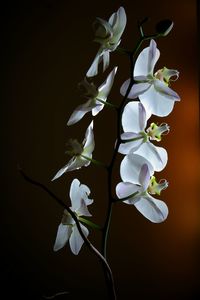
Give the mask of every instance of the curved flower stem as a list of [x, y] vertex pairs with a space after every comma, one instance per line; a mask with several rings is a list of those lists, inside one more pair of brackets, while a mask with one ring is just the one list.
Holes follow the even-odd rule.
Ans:
[[121, 139], [120, 137], [120, 143], [126, 143], [136, 141], [142, 139], [144, 139], [144, 135], [142, 136], [142, 135], [136, 138], [126, 139]]
[[106, 168], [107, 170], [107, 167], [104, 163], [99, 161], [86, 156], [81, 154], [80, 156], [86, 159], [91, 162], [95, 165]]
[[118, 46], [115, 51], [118, 52], [119, 52], [123, 54], [127, 55], [130, 51]]
[[101, 103], [105, 105], [106, 106], [108, 106], [115, 109], [119, 109], [118, 108], [115, 104], [113, 104], [107, 101], [102, 100], [97, 98], [96, 100]]
[[53, 299], [59, 296], [62, 296], [70, 293], [67, 291], [63, 291], [65, 292], [59, 292], [54, 294], [50, 296], [47, 296], [43, 295], [42, 297], [43, 299], [47, 299], [48, 300]]
[[118, 199], [120, 198], [115, 199], [115, 202], [122, 202], [129, 199], [135, 197], [138, 193], [139, 195], [139, 191], [136, 192], [131, 194], [126, 197], [122, 198]]
[[99, 225], [94, 223], [89, 220], [82, 217], [78, 217], [78, 220], [82, 223], [84, 223], [91, 227], [91, 228], [99, 230], [102, 230], [101, 226], [99, 226]]
[[107, 168], [108, 174], [108, 197], [109, 199], [106, 218], [103, 229], [102, 248], [102, 252], [106, 260], [107, 258], [107, 243], [109, 232], [112, 213], [113, 203], [118, 202], [112, 195], [112, 179], [113, 169], [121, 141], [121, 125], [121, 120], [123, 111], [125, 106], [127, 102], [128, 96], [132, 87], [134, 83], [133, 71], [134, 69], [134, 59], [139, 49], [143, 42], [143, 41], [159, 37], [159, 33], [154, 35], [148, 35], [150, 36], [141, 35], [140, 40], [139, 38], [138, 42], [135, 47], [132, 51], [126, 51], [127, 56], [128, 55], [130, 62], [130, 82], [125, 95], [124, 96], [120, 105], [117, 110], [117, 140], [113, 154], [110, 164]]
[[94, 246], [84, 234], [82, 230], [79, 222], [77, 218], [75, 213], [59, 198], [52, 192], [43, 184], [37, 181], [32, 179], [24, 173], [24, 172], [19, 166], [19, 171], [25, 180], [34, 185], [39, 187], [49, 194], [60, 206], [67, 210], [67, 211], [71, 216], [75, 222], [80, 235], [84, 241], [89, 250], [93, 252], [93, 253], [99, 260], [103, 268], [104, 272], [106, 276], [106, 282], [108, 289], [109, 299], [114, 300], [116, 300], [116, 296], [112, 272], [109, 265], [104, 257]]

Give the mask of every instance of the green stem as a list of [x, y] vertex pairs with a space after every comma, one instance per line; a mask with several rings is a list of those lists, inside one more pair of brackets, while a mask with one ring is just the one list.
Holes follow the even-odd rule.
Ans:
[[96, 165], [99, 166], [106, 168], [108, 167], [103, 163], [99, 161], [86, 156], [82, 154], [80, 156], [86, 159]]
[[118, 109], [116, 108], [119, 108], [115, 105], [107, 101], [103, 101], [103, 100], [97, 98], [96, 100], [103, 104], [112, 108]]
[[144, 138], [144, 136], [140, 136], [140, 137], [129, 139], [124, 140], [122, 139], [119, 141], [122, 143], [124, 143], [136, 141]]
[[126, 55], [130, 53], [130, 51], [125, 49], [121, 47], [117, 47], [115, 51], [119, 52]]
[[121, 202], [127, 200], [136, 196], [139, 192], [139, 191], [136, 192], [131, 194], [126, 197], [122, 198], [118, 199], [120, 198], [115, 199], [115, 202]]
[[[109, 232], [110, 226], [111, 221], [112, 211], [114, 200], [111, 201], [110, 200], [108, 204], [107, 215], [105, 223], [103, 230], [103, 234], [102, 249], [103, 256], [104, 256], [106, 260], [107, 258], [107, 245]], [[108, 178], [110, 177], [109, 175]]]
[[84, 223], [91, 227], [91, 228], [99, 230], [102, 230], [101, 226], [99, 226], [99, 225], [94, 223], [89, 220], [82, 217], [78, 217], [78, 220], [82, 223]]

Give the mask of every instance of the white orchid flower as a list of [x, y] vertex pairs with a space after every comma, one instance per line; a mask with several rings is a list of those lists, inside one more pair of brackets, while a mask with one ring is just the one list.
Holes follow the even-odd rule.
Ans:
[[115, 67], [110, 73], [107, 78], [105, 82], [97, 88], [96, 87], [93, 83], [89, 83], [85, 77], [84, 81], [79, 85], [82, 85], [86, 92], [85, 95], [87, 97], [88, 101], [85, 103], [77, 107], [70, 117], [68, 122], [67, 125], [72, 125], [76, 123], [83, 118], [83, 117], [86, 113], [91, 111], [93, 116], [95, 116], [103, 109], [106, 102], [114, 81], [114, 78], [117, 71], [117, 67]]
[[94, 149], [95, 143], [94, 144], [93, 124], [93, 120], [88, 127], [86, 131], [84, 140], [83, 140], [82, 144], [77, 141], [78, 140], [72, 140], [74, 139], [69, 140], [68, 145], [69, 150], [65, 152], [71, 156], [72, 156], [71, 160], [62, 168], [59, 170], [53, 178], [52, 181], [58, 178], [64, 174], [66, 172], [72, 171], [78, 169], [79, 169], [84, 166], [88, 166], [91, 162], [92, 157], [92, 153]]
[[98, 66], [101, 61], [103, 61], [103, 71], [105, 71], [109, 65], [110, 57], [110, 52], [114, 51], [119, 45], [121, 41], [120, 39], [123, 32], [125, 28], [127, 19], [126, 20], [126, 15], [125, 11], [123, 7], [120, 7], [117, 12], [113, 13], [109, 19], [109, 21], [106, 21], [98, 17], [94, 25], [95, 31], [95, 41], [99, 43], [101, 45], [93, 62], [86, 74], [87, 77], [92, 77], [98, 74]]
[[121, 143], [118, 151], [122, 154], [127, 154], [131, 151], [146, 158], [152, 165], [155, 171], [160, 171], [164, 169], [167, 163], [168, 157], [167, 152], [164, 148], [156, 146], [150, 142], [152, 140], [161, 141], [161, 135], [169, 131], [169, 126], [164, 123], [159, 126], [153, 123], [146, 129], [148, 119], [150, 118], [150, 114], [145, 110], [143, 105], [138, 101], [133, 102], [129, 102], [125, 107], [122, 116], [122, 126], [124, 131], [121, 135], [121, 139], [124, 143]]
[[[128, 98], [133, 99], [138, 97], [145, 108], [147, 112], [148, 111], [152, 114], [163, 117], [169, 115], [172, 110], [174, 106], [175, 101], [180, 101], [179, 95], [169, 87], [170, 80], [176, 80], [179, 76], [179, 72], [176, 70], [164, 68], [154, 72], [155, 65], [158, 60], [161, 52], [157, 49], [157, 45], [155, 41], [151, 39], [150, 46], [142, 50], [137, 59], [135, 65], [133, 74], [135, 82], [132, 87], [128, 95]], [[130, 78], [124, 82], [120, 90], [121, 94], [125, 95], [130, 82]]]
[[[157, 183], [155, 177], [153, 176], [151, 166], [145, 162], [145, 159], [139, 159], [139, 164], [137, 161], [138, 157], [134, 154], [127, 158], [127, 162], [121, 166], [121, 177], [123, 181], [119, 183], [116, 187], [116, 194], [119, 199], [124, 199], [123, 202], [130, 205], [134, 205], [139, 212], [147, 219], [154, 223], [158, 223], [162, 222], [167, 218], [168, 214], [168, 208], [166, 204], [162, 201], [155, 198], [150, 195], [152, 194], [156, 194], [160, 195], [161, 191], [168, 187], [168, 182], [164, 179]], [[131, 172], [135, 172], [136, 170], [138, 175], [136, 181], [135, 175]]]
[[[79, 232], [76, 224], [74, 220], [68, 212], [64, 210], [63, 218], [58, 228], [57, 234], [54, 246], [54, 251], [58, 251], [65, 246], [68, 240], [70, 245], [71, 251], [76, 255], [78, 254], [84, 242]], [[74, 179], [71, 184], [70, 191], [70, 197], [72, 206], [70, 207], [72, 211], [76, 214], [76, 217], [81, 219], [81, 216], [87, 216], [87, 217], [91, 216], [88, 210], [87, 206], [93, 203], [93, 200], [88, 198], [90, 193], [90, 189], [85, 185], [80, 183], [79, 179]], [[80, 226], [85, 236], [87, 237], [89, 233], [88, 229], [80, 223]]]

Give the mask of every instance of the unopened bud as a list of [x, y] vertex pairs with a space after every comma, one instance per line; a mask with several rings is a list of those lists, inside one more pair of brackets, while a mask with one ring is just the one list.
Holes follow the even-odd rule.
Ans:
[[157, 23], [156, 26], [156, 32], [160, 35], [164, 37], [167, 36], [172, 29], [174, 24], [173, 21], [166, 19], [167, 20], [163, 20]]

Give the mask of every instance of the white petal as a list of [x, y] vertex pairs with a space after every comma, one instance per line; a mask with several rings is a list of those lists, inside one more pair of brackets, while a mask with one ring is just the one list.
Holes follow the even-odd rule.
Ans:
[[58, 171], [55, 175], [51, 180], [52, 181], [56, 180], [58, 178], [64, 174], [67, 170], [68, 166], [68, 164], [66, 165]]
[[54, 246], [54, 251], [58, 251], [60, 249], [64, 247], [68, 240], [71, 234], [72, 230], [72, 226], [64, 225], [61, 223], [58, 228], [57, 234]]
[[180, 98], [178, 94], [170, 88], [163, 82], [157, 79], [155, 80], [154, 81], [154, 86], [157, 91], [168, 99], [174, 101], [180, 101]]
[[104, 104], [99, 102], [98, 101], [97, 99], [97, 104], [96, 105], [92, 110], [92, 115], [95, 116], [104, 108]]
[[[84, 241], [80, 235], [80, 234], [78, 230], [76, 225], [74, 225], [72, 230], [73, 230], [69, 240], [71, 250], [73, 253], [73, 254], [77, 255], [79, 252], [84, 242]], [[80, 225], [83, 232], [86, 237], [88, 236], [89, 232], [87, 228], [81, 224]]]
[[109, 20], [109, 22], [113, 29], [113, 36], [111, 40], [111, 43], [117, 43], [121, 37], [122, 34], [125, 28], [127, 20], [125, 11], [123, 7], [120, 7], [116, 13], [112, 14], [112, 15]]
[[95, 116], [104, 108], [104, 104], [99, 102], [98, 103], [98, 99], [105, 101], [107, 100], [108, 94], [109, 94], [113, 84], [115, 75], [117, 70], [117, 68], [116, 66], [108, 76], [106, 80], [98, 89], [98, 93], [96, 101], [97, 101], [97, 105], [92, 109], [92, 115]]
[[68, 126], [72, 125], [76, 123], [83, 118], [83, 117], [87, 112], [92, 111], [93, 107], [93, 105], [89, 106], [87, 105], [92, 102], [90, 101], [87, 102], [77, 107], [71, 115], [69, 119], [67, 124]]
[[93, 200], [88, 198], [89, 193], [90, 195], [90, 190], [86, 185], [82, 184], [80, 184], [80, 182], [76, 177], [72, 182], [70, 188], [70, 193], [71, 205], [73, 211], [77, 211], [83, 204], [82, 202], [83, 200], [85, 205], [89, 205], [93, 203]]
[[97, 98], [102, 100], [105, 101], [106, 101], [109, 94], [111, 90], [117, 70], [118, 67], [113, 67], [115, 68], [111, 71], [106, 80], [98, 89], [99, 93], [97, 97]]
[[97, 75], [98, 73], [98, 66], [100, 63], [102, 59], [102, 54], [103, 50], [102, 47], [101, 47], [98, 52], [94, 59], [94, 62], [93, 60], [92, 64], [86, 74], [87, 77], [92, 77]]
[[142, 156], [150, 162], [153, 167], [154, 171], [156, 171], [158, 172], [164, 169], [167, 163], [168, 157], [167, 152], [164, 148], [156, 146], [150, 142], [145, 142], [147, 143], [143, 143], [134, 153]]
[[85, 138], [83, 142], [84, 146], [84, 150], [82, 154], [86, 156], [91, 157], [91, 153], [93, 152], [95, 144], [94, 142], [93, 125], [93, 120], [88, 127], [86, 131]]
[[122, 96], [125, 96], [126, 93], [130, 83], [130, 79], [127, 79], [122, 85], [120, 89], [120, 92]]
[[110, 51], [108, 50], [104, 50], [102, 55], [103, 57], [103, 72], [108, 68], [110, 60]]
[[129, 154], [125, 156], [121, 163], [120, 168], [120, 173], [121, 177], [124, 182], [128, 182], [136, 184], [140, 184], [139, 176], [140, 172], [141, 169], [144, 164], [147, 164], [149, 169], [150, 175], [151, 176], [152, 176], [154, 171], [153, 168], [153, 167], [148, 160], [147, 160], [143, 157], [136, 154], [130, 153]]
[[71, 201], [72, 210], [74, 211], [78, 208], [80, 207], [81, 203], [81, 199], [79, 190], [80, 188], [80, 182], [76, 177], [72, 182], [70, 187], [70, 191], [69, 193]]
[[83, 184], [81, 184], [79, 190], [81, 197], [85, 201], [86, 205], [89, 205], [93, 203], [93, 199], [89, 199], [88, 197], [90, 194], [90, 190], [88, 186]]
[[124, 132], [129, 132], [138, 133], [145, 130], [147, 120], [146, 113], [142, 105], [139, 101], [129, 102], [125, 107], [122, 116], [122, 124]]
[[[119, 199], [122, 199], [127, 197], [137, 192], [140, 192], [141, 190], [142, 189], [138, 186], [134, 184], [127, 182], [121, 182], [117, 184], [116, 189], [116, 194]], [[133, 204], [134, 198], [135, 198], [134, 196], [128, 199], [123, 201], [124, 203], [129, 204]]]
[[169, 99], [164, 95], [163, 95], [155, 89], [153, 83], [152, 86], [144, 93], [138, 96], [141, 102], [144, 106], [146, 111], [148, 111], [155, 115], [163, 117], [169, 115], [170, 113], [173, 109], [174, 105], [174, 101], [173, 101]]
[[153, 75], [153, 73], [154, 67], [159, 58], [160, 54], [160, 52], [157, 48], [156, 46], [156, 42], [153, 40], [151, 40], [150, 45], [150, 46], [144, 49], [139, 55], [136, 61], [134, 69], [134, 77], [137, 76], [146, 76], [149, 74]]
[[[131, 99], [135, 99], [136, 98], [141, 94], [148, 90], [150, 87], [151, 86], [149, 82], [142, 82], [144, 83], [139, 83], [133, 84], [127, 96], [127, 98]], [[125, 96], [128, 89], [130, 83], [130, 79], [127, 79], [122, 85], [120, 89], [120, 94], [121, 92], [122, 96]]]
[[[121, 143], [119, 147], [118, 152], [122, 154], [127, 154], [131, 151], [133, 152], [137, 150], [141, 145], [143, 142], [143, 138], [140, 138], [140, 139], [133, 141], [129, 142], [131, 141], [125, 143]], [[141, 134], [127, 132], [122, 134], [121, 135], [121, 139], [124, 140], [129, 140], [135, 138], [137, 138], [141, 136]]]
[[167, 218], [168, 214], [168, 208], [166, 204], [163, 202], [164, 201], [158, 200], [149, 195], [145, 196], [136, 198], [134, 204], [137, 209], [144, 217], [148, 219], [152, 222], [154, 223], [158, 223], [162, 222]]
[[84, 166], [88, 166], [90, 164], [90, 160], [89, 162], [88, 160], [81, 157], [82, 156], [77, 156], [68, 167], [66, 171], [69, 172], [67, 171], [71, 171], [79, 169]]
[[116, 189], [116, 194], [119, 199], [125, 198], [134, 193], [137, 192], [139, 187], [137, 185], [127, 182], [121, 182], [117, 184]]
[[85, 199], [81, 199], [80, 203], [80, 207], [76, 210], [76, 213], [80, 216], [92, 216], [89, 211], [87, 207], [87, 205], [84, 200]]
[[141, 169], [139, 175], [139, 181], [141, 185], [142, 186], [144, 191], [146, 191], [148, 187], [150, 180], [150, 174], [149, 169], [147, 164], [144, 164]]
[[86, 159], [79, 156], [75, 157], [72, 157], [72, 158], [64, 167], [59, 170], [53, 178], [52, 181], [53, 181], [61, 176], [66, 172], [67, 172], [79, 169], [84, 166], [88, 166], [90, 163], [90, 161]]
[[61, 176], [66, 172], [68, 171], [68, 168], [72, 166], [72, 168], [75, 163], [76, 165], [76, 161], [75, 157], [72, 157], [70, 161], [63, 167], [59, 170], [53, 178], [52, 181], [53, 181]]

